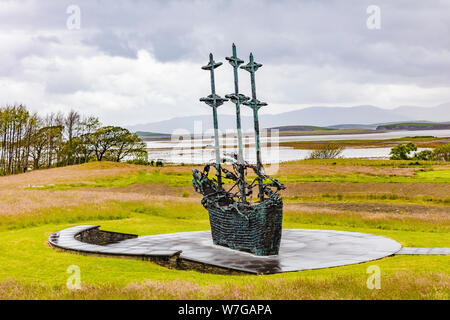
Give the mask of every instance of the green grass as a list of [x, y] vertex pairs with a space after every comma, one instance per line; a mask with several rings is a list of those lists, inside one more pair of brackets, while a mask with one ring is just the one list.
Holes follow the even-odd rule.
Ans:
[[337, 166], [356, 166], [375, 167], [400, 168], [409, 168], [426, 167], [430, 167], [434, 165], [441, 165], [446, 164], [445, 162], [433, 161], [422, 161], [400, 160], [383, 160], [352, 158], [338, 158], [336, 159], [309, 159], [286, 162], [288, 164], [314, 165]]
[[344, 182], [357, 183], [450, 183], [450, 169], [442, 169], [444, 170], [426, 171], [417, 171], [414, 176], [388, 175], [363, 174], [361, 173], [342, 174], [328, 175], [321, 175], [317, 174], [313, 175], [274, 175], [278, 180], [284, 183], [295, 182], [331, 182], [340, 183]]
[[304, 212], [285, 211], [286, 222], [285, 226], [293, 225], [294, 228], [331, 229], [337, 229], [345, 231], [353, 231], [377, 234], [390, 237], [406, 246], [413, 247], [431, 247], [448, 246], [450, 242], [450, 224], [441, 225], [431, 222], [404, 216], [400, 214], [396, 217], [387, 219], [383, 217], [375, 218], [366, 218], [346, 212], [338, 215], [322, 213], [318, 214], [312, 214]]
[[104, 188], [108, 187], [112, 188], [123, 187], [141, 183], [164, 183], [171, 186], [182, 186], [191, 184], [191, 173], [183, 173], [169, 172], [161, 173], [160, 170], [155, 170], [149, 173], [145, 170], [141, 170], [137, 173], [103, 178], [95, 178], [91, 179], [87, 182], [66, 184], [66, 183], [32, 187], [26, 188], [32, 190], [62, 190], [88, 188]]
[[[79, 221], [75, 223], [51, 223], [40, 226], [13, 230], [6, 230], [0, 231], [1, 236], [0, 249], [2, 256], [0, 264], [0, 280], [14, 279], [22, 281], [32, 282], [36, 281], [52, 285], [61, 284], [67, 277], [65, 270], [71, 264], [79, 265], [83, 271], [83, 280], [91, 284], [112, 283], [125, 283], [147, 279], [161, 280], [176, 279], [186, 279], [202, 281], [222, 281], [230, 278], [223, 276], [175, 270], [169, 270], [151, 263], [110, 258], [87, 257], [75, 254], [63, 253], [50, 248], [46, 244], [49, 233], [72, 226], [80, 224], [102, 224], [102, 229], [144, 235], [188, 231], [209, 230], [209, 223], [206, 211], [196, 207], [183, 207], [184, 214], [180, 213], [180, 205], [172, 206], [168, 203], [161, 206], [146, 206], [136, 203], [127, 203], [122, 205], [123, 210], [129, 214], [129, 218], [117, 220], [97, 220]], [[321, 219], [326, 220], [330, 217], [313, 218], [309, 221], [303, 217], [287, 213], [283, 227], [289, 228], [334, 229], [348, 231], [364, 232], [387, 236], [409, 246], [426, 246], [443, 247], [450, 242], [449, 233], [441, 232], [430, 232], [418, 224], [413, 231], [379, 229], [375, 227], [370, 228], [362, 222], [357, 220], [351, 221], [343, 219], [335, 224], [325, 224]], [[450, 273], [450, 264], [439, 267]], [[342, 268], [353, 270], [358, 266]], [[293, 273], [285, 275], [289, 277], [296, 277]], [[385, 263], [392, 264], [387, 257]], [[314, 271], [309, 271], [305, 274], [314, 274]], [[241, 277], [230, 277], [236, 280]], [[410, 229], [413, 227], [406, 227], [402, 229]], [[425, 265], [422, 270], [427, 270]], [[323, 275], [324, 271], [318, 273]]]
[[[342, 182], [361, 183], [450, 183], [450, 169], [434, 170], [431, 168], [417, 170], [414, 177], [397, 175], [381, 175], [357, 173], [345, 174], [335, 174], [329, 175], [325, 174], [303, 175], [294, 174], [286, 175], [274, 175], [280, 182], [284, 183], [297, 182], [295, 183], [310, 182], [334, 182], [338, 183]], [[163, 183], [172, 186], [184, 186], [191, 185], [191, 172], [166, 172], [162, 173], [158, 170], [153, 171], [149, 174], [146, 170], [142, 170], [137, 173], [103, 178], [95, 178], [91, 179], [87, 182], [54, 184], [26, 188], [32, 190], [62, 190], [88, 188], [100, 188], [111, 187], [109, 188], [124, 187], [141, 183]], [[313, 164], [318, 164], [322, 161], [325, 165], [331, 161], [320, 160], [320, 161], [314, 161]], [[339, 159], [331, 163], [333, 166]], [[249, 182], [253, 179], [249, 177]]]
[[124, 211], [120, 202], [111, 201], [107, 203], [86, 205], [84, 206], [68, 206], [64, 208], [48, 208], [33, 212], [30, 212], [18, 215], [5, 215], [0, 218], [0, 230], [5, 230], [20, 229], [32, 227], [49, 224], [74, 223], [80, 223], [84, 221], [89, 221], [93, 220], [97, 221], [112, 220], [120, 220], [130, 217], [130, 212]]
[[[179, 192], [177, 200], [107, 201], [97, 204], [42, 209], [36, 212], [0, 216], [0, 299], [12, 298], [21, 299], [115, 299], [119, 298], [176, 299], [324, 299], [450, 299], [450, 256], [393, 256], [370, 262], [327, 269], [311, 270], [263, 276], [243, 275], [228, 276], [170, 269], [148, 262], [134, 260], [86, 256], [58, 251], [49, 247], [47, 241], [50, 233], [81, 224], [99, 224], [105, 230], [146, 235], [176, 232], [210, 230], [208, 214], [198, 201], [191, 201], [189, 191]], [[448, 220], [441, 216], [440, 220], [423, 219], [407, 212], [385, 214], [354, 212], [350, 210], [333, 212], [285, 208], [283, 223], [284, 228], [326, 229], [369, 233], [388, 237], [410, 247], [450, 247], [450, 226]], [[123, 187], [141, 183], [157, 183], [167, 185], [189, 185], [191, 178], [190, 170], [180, 173], [166, 172], [162, 170], [149, 173], [143, 170], [130, 174], [91, 179], [79, 184], [62, 184], [43, 186], [44, 190], [64, 190], [80, 188]], [[448, 207], [448, 198], [440, 198], [368, 193], [320, 193], [310, 196], [301, 194], [285, 198], [286, 204], [304, 201], [357, 204], [380, 202], [386, 205], [418, 203], [425, 206]], [[391, 182], [406, 183], [411, 182], [448, 183], [450, 170], [431, 170], [434, 163], [420, 163], [427, 171], [418, 171], [414, 177], [359, 174], [354, 173], [331, 175], [293, 175], [279, 179], [284, 182], [328, 181], [333, 182]], [[301, 164], [341, 166], [411, 167], [407, 162], [338, 159], [302, 161]], [[369, 265], [378, 265], [382, 273], [382, 290], [368, 290], [366, 286], [367, 275], [366, 270]], [[83, 288], [78, 291], [69, 291], [65, 285], [69, 275], [66, 271], [70, 265], [80, 266]]]
[[429, 171], [420, 171], [416, 173], [416, 176], [421, 179], [426, 179], [430, 181], [431, 182], [441, 182], [445, 181], [446, 183], [450, 182], [450, 170], [431, 170]]
[[[244, 275], [240, 276], [227, 276], [169, 269], [147, 262], [123, 259], [95, 257], [61, 252], [48, 247], [46, 243], [49, 233], [80, 224], [101, 224], [102, 229], [144, 235], [210, 229], [207, 213], [196, 205], [174, 205], [168, 202], [161, 205], [144, 205], [140, 203], [130, 202], [120, 204], [122, 209], [129, 217], [118, 220], [90, 220], [73, 223], [53, 223], [20, 229], [0, 231], [0, 251], [2, 255], [0, 262], [0, 299], [3, 283], [5, 294], [21, 297], [41, 298], [142, 298], [143, 292], [147, 292], [149, 298], [281, 298], [286, 299], [300, 297], [305, 293], [298, 287], [294, 293], [289, 291], [299, 286], [309, 288], [309, 298], [338, 298], [331, 293], [337, 290], [340, 297], [355, 298], [391, 298], [396, 296], [415, 298], [448, 298], [450, 292], [439, 287], [439, 281], [429, 280], [450, 273], [450, 256], [403, 256], [389, 257], [376, 261], [336, 268], [305, 271], [263, 276]], [[289, 213], [286, 213], [284, 223], [285, 228], [316, 228], [364, 232], [386, 236], [399, 241], [404, 245], [441, 247], [449, 244], [449, 232], [428, 231], [424, 226], [411, 221], [401, 230], [386, 229], [369, 226], [357, 219], [352, 221], [344, 219], [335, 220], [336, 224], [330, 223], [329, 217], [325, 216], [310, 219]], [[386, 287], [384, 292], [374, 293], [365, 287], [367, 267], [374, 264], [381, 268]], [[435, 286], [440, 295], [432, 292], [423, 293], [417, 292], [401, 293], [400, 287], [412, 282], [421, 275]], [[64, 287], [68, 277], [66, 270], [72, 264], [80, 267], [84, 289], [79, 292], [70, 292]], [[60, 214], [70, 216], [77, 210], [73, 209]], [[128, 289], [131, 283], [136, 283], [136, 290]], [[184, 292], [184, 287], [194, 287], [193, 291]], [[414, 231], [408, 230], [412, 225], [416, 226]], [[217, 286], [217, 291], [210, 291], [213, 286]], [[287, 296], [286, 289], [292, 296]], [[429, 273], [432, 269], [434, 276]]]
[[338, 202], [383, 202], [405, 204], [422, 204], [426, 205], [431, 204], [441, 205], [446, 205], [450, 204], [450, 196], [448, 197], [442, 198], [430, 196], [406, 196], [393, 193], [355, 193], [326, 193], [310, 195], [286, 196], [283, 198], [286, 203], [302, 201], [315, 201]]

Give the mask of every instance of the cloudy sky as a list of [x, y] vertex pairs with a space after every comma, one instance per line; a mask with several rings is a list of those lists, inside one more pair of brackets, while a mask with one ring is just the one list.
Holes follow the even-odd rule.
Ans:
[[[216, 60], [221, 61], [231, 53], [231, 45], [234, 41], [238, 48], [238, 56], [247, 62], [249, 52], [253, 51], [256, 61], [265, 64], [256, 74], [258, 98], [269, 103], [263, 112], [277, 113], [309, 106], [335, 106], [374, 105], [386, 108], [408, 105], [429, 107], [450, 101], [450, 1], [399, 0], [395, 1], [362, 0], [346, 1], [245, 1], [158, 1], [30, 0], [16, 1], [0, 0], [0, 105], [22, 103], [32, 110], [42, 112], [77, 110], [83, 113], [99, 116], [103, 123], [127, 125], [158, 121], [181, 115], [208, 114], [208, 107], [198, 102], [198, 98], [209, 94], [209, 75], [199, 68], [207, 62], [209, 52], [213, 52]], [[217, 92], [222, 96], [233, 91], [232, 68], [227, 62], [216, 71]], [[249, 95], [249, 74], [241, 70], [240, 75], [242, 92]], [[219, 112], [233, 112], [231, 105], [224, 105]], [[379, 21], [376, 11], [367, 8], [375, 4], [379, 9]]]

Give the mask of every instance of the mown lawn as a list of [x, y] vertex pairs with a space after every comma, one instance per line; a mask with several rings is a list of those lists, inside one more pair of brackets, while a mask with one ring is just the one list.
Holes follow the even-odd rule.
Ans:
[[[147, 262], [133, 260], [84, 256], [57, 251], [47, 245], [48, 234], [78, 224], [100, 224], [102, 229], [145, 235], [186, 231], [209, 230], [208, 215], [199, 203], [200, 198], [190, 187], [190, 166], [155, 168], [107, 163], [91, 163], [86, 165], [40, 171], [0, 179], [0, 299], [109, 299], [113, 298], [138, 299], [412, 299], [450, 299], [450, 256], [396, 256], [366, 263], [335, 268], [260, 276], [247, 275], [227, 276], [169, 269]], [[359, 175], [374, 176], [371, 187], [364, 193], [367, 180], [357, 181], [342, 185], [342, 181], [289, 181], [283, 226], [289, 228], [330, 229], [363, 232], [386, 236], [398, 241], [404, 246], [425, 247], [450, 247], [450, 223], [448, 193], [450, 165], [427, 163], [419, 167], [394, 162], [340, 161], [336, 163], [299, 162], [281, 165], [280, 178], [290, 171], [293, 177], [303, 176], [307, 168], [309, 175], [352, 178]], [[369, 275], [365, 272], [370, 264], [379, 266], [382, 274], [380, 290], [369, 290], [365, 284]], [[68, 290], [65, 283], [70, 275], [66, 271], [70, 265], [78, 265], [81, 271], [82, 290]], [[364, 194], [376, 194], [377, 189], [385, 190], [388, 177], [394, 178], [389, 183], [390, 194], [398, 196], [368, 199]], [[425, 179], [412, 189], [402, 179]], [[434, 201], [409, 201], [421, 197], [433, 197]], [[329, 188], [342, 196], [322, 196], [335, 194]]]

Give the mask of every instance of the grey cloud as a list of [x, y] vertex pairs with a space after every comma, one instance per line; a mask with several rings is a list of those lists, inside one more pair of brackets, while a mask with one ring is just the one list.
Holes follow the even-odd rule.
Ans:
[[[5, 1], [0, 12], [0, 31], [18, 35], [0, 43], [2, 58], [0, 62], [0, 77], [6, 77], [11, 81], [44, 83], [48, 94], [64, 95], [79, 91], [94, 92], [94, 86], [82, 74], [74, 76], [61, 69], [56, 72], [43, 68], [43, 75], [37, 75], [24, 67], [23, 61], [31, 57], [42, 57], [52, 61], [57, 58], [72, 59], [105, 55], [109, 57], [121, 57], [138, 61], [138, 50], [150, 52], [159, 62], [168, 63], [186, 62], [200, 65], [206, 62], [208, 52], [213, 51], [217, 59], [222, 61], [229, 55], [231, 42], [237, 43], [239, 56], [247, 61], [250, 50], [254, 52], [256, 60], [266, 66], [258, 76], [259, 86], [266, 96], [281, 104], [295, 104], [301, 102], [339, 104], [348, 102], [360, 95], [361, 87], [369, 85], [399, 85], [435, 89], [450, 86], [450, 33], [450, 2], [410, 0], [390, 1], [386, 0], [316, 1], [285, 0], [185, 1], [104, 0], [48, 1], [26, 0], [19, 5], [16, 1]], [[71, 31], [66, 29], [67, 5], [75, 4], [81, 7], [81, 30]], [[381, 30], [368, 30], [366, 26], [366, 7], [373, 4], [381, 7]], [[180, 74], [180, 77], [188, 78], [192, 74]]]
[[[365, 9], [374, 1], [362, 0], [336, 1], [226, 1], [78, 1], [82, 16], [82, 29], [92, 29], [98, 32], [93, 38], [87, 33], [84, 43], [98, 47], [107, 54], [134, 57], [139, 49], [149, 49], [160, 61], [173, 61], [184, 59], [195, 61], [210, 48], [222, 54], [228, 53], [230, 43], [234, 41], [242, 44], [245, 51], [253, 50], [268, 63], [335, 64], [368, 69], [378, 73], [398, 73], [406, 76], [427, 75], [431, 69], [450, 70], [450, 62], [432, 52], [450, 53], [450, 20], [444, 16], [450, 11], [450, 4], [437, 1], [426, 2], [418, 1], [376, 1], [381, 8], [382, 30], [368, 30], [365, 24], [367, 16]], [[70, 2], [39, 1], [30, 3], [37, 10], [35, 15], [24, 9], [24, 26], [65, 29], [65, 9]], [[10, 18], [1, 24], [11, 22]]]
[[96, 34], [82, 41], [85, 45], [96, 47], [109, 54], [115, 56], [117, 55], [129, 58], [136, 58], [137, 50], [130, 45], [130, 40], [122, 37], [122, 38], [111, 30], [107, 30]]
[[[217, 1], [213, 2], [193, 1], [144, 2], [140, 1], [122, 2], [118, 5], [110, 6], [103, 1], [104, 8], [82, 2], [83, 14], [87, 17], [86, 27], [100, 30], [100, 34], [87, 42], [97, 46], [109, 54], [131, 57], [140, 49], [148, 49], [161, 61], [177, 61], [184, 59], [199, 61], [212, 49], [220, 56], [228, 55], [230, 43], [234, 41], [240, 44], [240, 52], [245, 52], [245, 59], [250, 50], [269, 64], [289, 63], [296, 64], [335, 65], [372, 71], [371, 81], [385, 82], [386, 74], [411, 78], [421, 85], [432, 84], [450, 84], [450, 77], [446, 76], [450, 70], [449, 52], [450, 44], [449, 40], [450, 20], [443, 17], [449, 12], [450, 5], [440, 2], [434, 2], [435, 6], [418, 1], [377, 1], [381, 9], [382, 26], [380, 30], [368, 30], [365, 24], [367, 18], [366, 9], [373, 1], [355, 1], [346, 2], [332, 1], [319, 2], [303, 1], [284, 1], [280, 2], [264, 1]], [[117, 35], [120, 30], [122, 37]]]

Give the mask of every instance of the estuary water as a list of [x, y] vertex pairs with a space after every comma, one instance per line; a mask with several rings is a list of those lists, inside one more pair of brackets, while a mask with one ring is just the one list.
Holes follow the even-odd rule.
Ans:
[[[263, 133], [261, 137], [262, 157], [264, 163], [275, 163], [298, 160], [304, 159], [308, 157], [312, 150], [294, 149], [290, 147], [280, 147], [279, 142], [312, 141], [335, 140], [380, 140], [406, 137], [421, 136], [450, 137], [450, 130], [421, 130], [419, 131], [397, 131], [377, 133], [361, 134], [329, 135], [289, 136], [279, 136], [275, 134], [267, 136]], [[167, 163], [201, 164], [210, 161], [214, 160], [214, 139], [211, 137], [197, 137], [193, 139], [189, 137], [178, 136], [174, 136], [169, 140], [160, 140], [146, 141], [147, 145], [149, 160], [161, 160]], [[389, 158], [390, 148], [348, 148], [343, 151], [341, 156], [345, 158]], [[243, 141], [245, 146], [244, 151], [244, 156], [247, 161], [254, 164], [256, 156], [254, 136], [251, 134], [244, 134]], [[229, 136], [220, 139], [221, 151], [222, 155], [230, 154], [237, 151], [237, 137]], [[418, 151], [426, 149], [420, 147]]]

